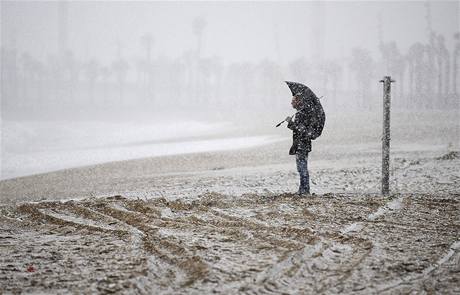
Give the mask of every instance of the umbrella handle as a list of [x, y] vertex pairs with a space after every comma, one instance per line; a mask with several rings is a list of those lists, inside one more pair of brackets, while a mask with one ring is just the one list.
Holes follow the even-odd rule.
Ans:
[[[275, 127], [279, 127], [280, 125], [286, 121], [287, 120], [284, 120], [282, 121], [275, 126]], [[291, 116], [291, 118], [295, 116], [298, 112], [297, 112]]]

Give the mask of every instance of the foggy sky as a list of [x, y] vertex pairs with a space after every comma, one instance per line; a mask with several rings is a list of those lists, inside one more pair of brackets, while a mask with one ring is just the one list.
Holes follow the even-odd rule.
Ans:
[[[120, 2], [76, 1], [68, 3], [68, 47], [80, 58], [96, 58], [102, 60], [113, 60], [117, 55], [116, 43], [120, 42], [122, 56], [129, 58], [143, 54], [139, 38], [146, 33], [151, 33], [154, 39], [152, 57], [162, 56], [175, 58], [197, 47], [197, 40], [192, 27], [193, 19], [201, 16], [206, 22], [202, 43], [202, 57], [219, 56], [224, 62], [247, 61], [257, 61], [267, 58], [283, 64], [300, 57], [313, 58], [338, 58], [348, 55], [352, 47], [360, 46], [369, 49], [374, 56], [378, 56], [379, 16], [381, 20], [383, 41], [395, 40], [403, 53], [413, 42], [427, 42], [426, 2], [343, 2], [154, 2]], [[1, 45], [5, 47], [15, 47], [20, 51], [27, 51], [41, 60], [58, 52], [58, 2], [27, 2], [1, 1]], [[452, 36], [459, 28], [459, 4], [455, 1], [445, 2], [431, 1], [431, 21], [433, 30], [446, 36], [446, 47], [452, 48]]]

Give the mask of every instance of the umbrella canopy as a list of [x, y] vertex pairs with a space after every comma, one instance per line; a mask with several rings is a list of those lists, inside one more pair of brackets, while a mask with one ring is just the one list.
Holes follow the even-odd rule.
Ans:
[[303, 110], [306, 112], [310, 119], [310, 125], [311, 129], [312, 137], [311, 139], [315, 139], [320, 136], [324, 127], [325, 123], [325, 113], [320, 101], [310, 88], [303, 84], [296, 82], [285, 81], [290, 89], [293, 96], [296, 96], [300, 97], [303, 103]]

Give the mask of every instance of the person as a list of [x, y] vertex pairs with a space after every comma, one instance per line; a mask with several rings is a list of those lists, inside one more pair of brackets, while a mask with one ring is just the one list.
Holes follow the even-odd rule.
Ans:
[[298, 192], [299, 196], [310, 194], [310, 190], [308, 166], [308, 155], [311, 150], [311, 125], [309, 113], [306, 103], [302, 99], [300, 93], [293, 96], [291, 103], [292, 107], [297, 110], [294, 120], [289, 116], [284, 120], [288, 123], [287, 127], [293, 131], [293, 143], [288, 154], [296, 156], [296, 164], [300, 179], [300, 184]]

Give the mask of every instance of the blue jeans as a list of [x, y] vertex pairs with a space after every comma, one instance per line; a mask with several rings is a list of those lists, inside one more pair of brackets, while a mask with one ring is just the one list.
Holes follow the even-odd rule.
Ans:
[[310, 193], [309, 179], [308, 164], [308, 153], [304, 155], [300, 154], [296, 154], [296, 160], [297, 170], [300, 176], [300, 181], [299, 194]]

